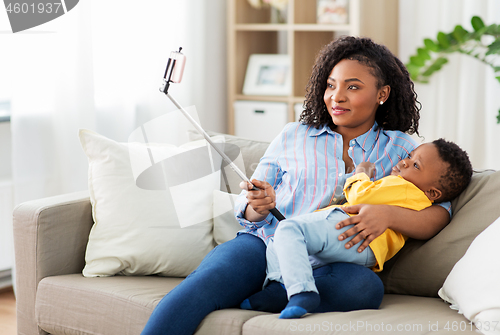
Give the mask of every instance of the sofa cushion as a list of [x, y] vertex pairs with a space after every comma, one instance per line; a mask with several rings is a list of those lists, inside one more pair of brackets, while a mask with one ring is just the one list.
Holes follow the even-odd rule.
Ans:
[[452, 201], [453, 216], [451, 222], [435, 236], [427, 241], [409, 239], [403, 249], [385, 265], [385, 269], [379, 275], [384, 282], [386, 293], [406, 294], [436, 297], [439, 290], [453, 267], [464, 254], [474, 238], [500, 216], [500, 206], [498, 206], [498, 191], [500, 187], [500, 171], [483, 171], [474, 173], [470, 184], [462, 194]]
[[[37, 321], [41, 328], [51, 334], [79, 335], [84, 334], [108, 334], [133, 335], [140, 334], [154, 308], [163, 297], [183, 279], [154, 276], [123, 276], [86, 278], [79, 274], [45, 277], [39, 284], [35, 308]], [[264, 313], [260, 312], [232, 309], [228, 309], [211, 313], [203, 320], [198, 329], [198, 334], [241, 334], [242, 323], [253, 317]]]
[[[240, 149], [242, 157], [244, 162], [244, 166], [246, 175], [250, 178], [254, 172], [261, 158], [262, 158], [270, 143], [269, 142], [252, 140], [243, 138], [237, 136], [229, 135], [224, 134], [225, 142], [233, 145]], [[216, 132], [214, 135], [218, 135]]]
[[243, 325], [242, 335], [274, 335], [307, 334], [350, 334], [369, 335], [392, 334], [453, 334], [452, 327], [458, 325], [463, 335], [476, 334], [475, 329], [464, 317], [449, 309], [448, 305], [441, 300], [436, 298], [395, 295], [385, 295], [380, 310], [363, 310], [348, 312], [338, 312], [309, 314], [302, 318], [285, 320], [278, 318], [278, 314], [265, 315], [256, 317], [249, 320]]
[[[107, 276], [116, 274], [137, 275], [159, 274], [167, 276], [186, 276], [196, 268], [204, 257], [214, 246], [213, 238], [212, 205], [213, 189], [220, 186], [220, 168], [216, 169], [205, 177], [194, 180], [190, 179], [179, 184], [178, 179], [186, 174], [187, 167], [180, 164], [171, 164], [166, 166], [155, 164], [151, 165], [151, 160], [159, 163], [179, 156], [187, 150], [201, 149], [208, 153], [205, 141], [189, 142], [186, 147], [178, 147], [173, 145], [135, 142], [128, 143], [119, 143], [88, 130], [81, 130], [79, 134], [83, 149], [89, 160], [89, 190], [94, 222], [89, 238], [85, 258], [86, 264], [82, 274], [86, 276]], [[176, 201], [176, 195], [187, 195], [187, 200], [181, 201], [180, 206], [188, 205], [182, 216]], [[139, 179], [147, 172], [156, 170], [148, 168], [159, 167], [158, 173], [149, 178]], [[200, 169], [201, 165], [189, 163], [188, 166]], [[195, 216], [201, 212], [206, 213], [205, 218]], [[181, 217], [187, 218], [187, 224], [183, 224]], [[178, 169], [170, 172], [171, 165]], [[193, 219], [194, 225], [189, 223], [189, 218]], [[179, 185], [171, 186], [176, 181]], [[139, 181], [143, 182], [145, 186], [141, 186]]]
[[500, 334], [500, 286], [497, 281], [500, 279], [500, 269], [497, 265], [500, 252], [500, 245], [497, 240], [500, 235], [500, 218], [499, 218], [476, 237], [468, 249], [465, 255], [457, 262], [448, 276], [443, 286], [439, 291], [439, 296], [452, 305], [450, 307], [457, 310], [476, 325], [479, 330], [487, 334]]
[[122, 276], [91, 278], [86, 278], [78, 274], [47, 277], [40, 281], [37, 292], [35, 311], [38, 325], [50, 334], [63, 334], [139, 334], [147, 321], [152, 311], [161, 298], [183, 280], [179, 278], [169, 278], [153, 276], [146, 277], [134, 276]]
[[[258, 141], [247, 139], [232, 135], [223, 134], [210, 131], [208, 133], [211, 137], [218, 136], [224, 136], [225, 142], [225, 153], [230, 157], [236, 157], [234, 160], [235, 165], [244, 172], [247, 177], [250, 178], [254, 172], [260, 160], [263, 156], [270, 143], [263, 141]], [[225, 172], [223, 183], [227, 184], [227, 186], [223, 184], [220, 189], [230, 193], [239, 194], [242, 190], [238, 187], [241, 180], [237, 174], [232, 171], [230, 167], [225, 166], [224, 172]], [[199, 140], [204, 137], [196, 131], [189, 131], [189, 136], [190, 140]]]
[[236, 219], [234, 212], [234, 204], [238, 195], [225, 192], [218, 190], [214, 190], [213, 195], [213, 205], [214, 225], [213, 234], [215, 243], [220, 244], [232, 239], [237, 235], [237, 232], [243, 228]]

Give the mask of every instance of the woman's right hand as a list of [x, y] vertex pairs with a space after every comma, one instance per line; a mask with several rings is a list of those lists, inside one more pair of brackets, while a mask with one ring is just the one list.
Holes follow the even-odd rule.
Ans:
[[245, 214], [246, 219], [250, 221], [255, 222], [262, 221], [270, 212], [276, 205], [276, 197], [274, 189], [270, 184], [266, 182], [253, 179], [251, 182], [258, 190], [252, 190], [252, 185], [244, 181], [240, 183], [240, 188], [248, 191], [247, 195], [248, 205]]

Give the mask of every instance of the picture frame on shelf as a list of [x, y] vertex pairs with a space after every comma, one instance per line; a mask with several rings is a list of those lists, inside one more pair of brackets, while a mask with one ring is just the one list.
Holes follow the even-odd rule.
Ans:
[[244, 82], [243, 91], [243, 95], [262, 95], [285, 96], [290, 95], [291, 91], [291, 63], [289, 55], [281, 54], [251, 54], [249, 59]]
[[317, 0], [317, 24], [347, 24], [349, 15], [349, 0]]

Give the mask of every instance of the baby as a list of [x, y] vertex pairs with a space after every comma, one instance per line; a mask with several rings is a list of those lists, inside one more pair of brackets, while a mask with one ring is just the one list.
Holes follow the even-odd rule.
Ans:
[[[335, 262], [350, 262], [369, 267], [376, 271], [382, 271], [384, 263], [396, 254], [404, 245], [406, 237], [399, 233], [389, 229], [372, 241], [368, 248], [359, 253], [355, 248], [345, 249], [345, 241], [339, 241], [338, 236], [350, 227], [335, 229], [336, 224], [348, 216], [341, 207], [334, 205], [309, 214], [297, 216], [280, 222], [274, 236], [274, 241], [270, 242], [267, 249], [267, 277], [264, 286], [271, 281], [279, 281], [285, 286], [289, 300], [287, 306], [281, 313], [280, 318], [297, 318], [319, 307], [320, 299], [313, 277], [311, 261], [316, 267]], [[467, 154], [454, 143], [440, 139], [430, 143], [426, 143], [419, 146], [393, 168], [390, 175], [376, 181], [369, 181], [373, 174], [374, 164], [367, 162], [358, 164], [354, 175], [346, 180], [344, 191], [347, 201], [346, 206], [358, 204], [385, 204], [399, 206], [415, 210], [421, 210], [437, 202], [449, 201], [459, 195], [471, 181], [472, 167]]]

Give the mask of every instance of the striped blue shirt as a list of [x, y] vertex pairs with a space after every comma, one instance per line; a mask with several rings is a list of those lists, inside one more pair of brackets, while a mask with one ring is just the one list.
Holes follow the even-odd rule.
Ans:
[[[288, 123], [281, 133], [271, 143], [251, 178], [264, 181], [274, 186], [276, 194], [277, 209], [287, 218], [309, 213], [332, 204], [342, 203], [344, 199], [343, 192], [344, 183], [348, 177], [352, 176], [354, 171], [346, 171], [343, 159], [343, 139], [341, 135], [332, 130], [326, 125], [319, 129], [300, 123]], [[417, 147], [417, 143], [408, 135], [400, 131], [388, 131], [381, 128], [376, 124], [366, 133], [350, 141], [348, 154], [356, 167], [360, 162], [368, 161], [375, 164], [375, 180], [379, 179], [390, 174], [392, 167]], [[270, 213], [262, 222], [250, 222], [243, 217], [247, 205], [246, 190], [238, 196], [235, 206], [235, 213], [239, 223], [245, 228], [239, 233], [250, 233], [259, 237], [267, 243], [273, 235], [279, 221]], [[451, 203], [440, 204], [451, 213]]]

